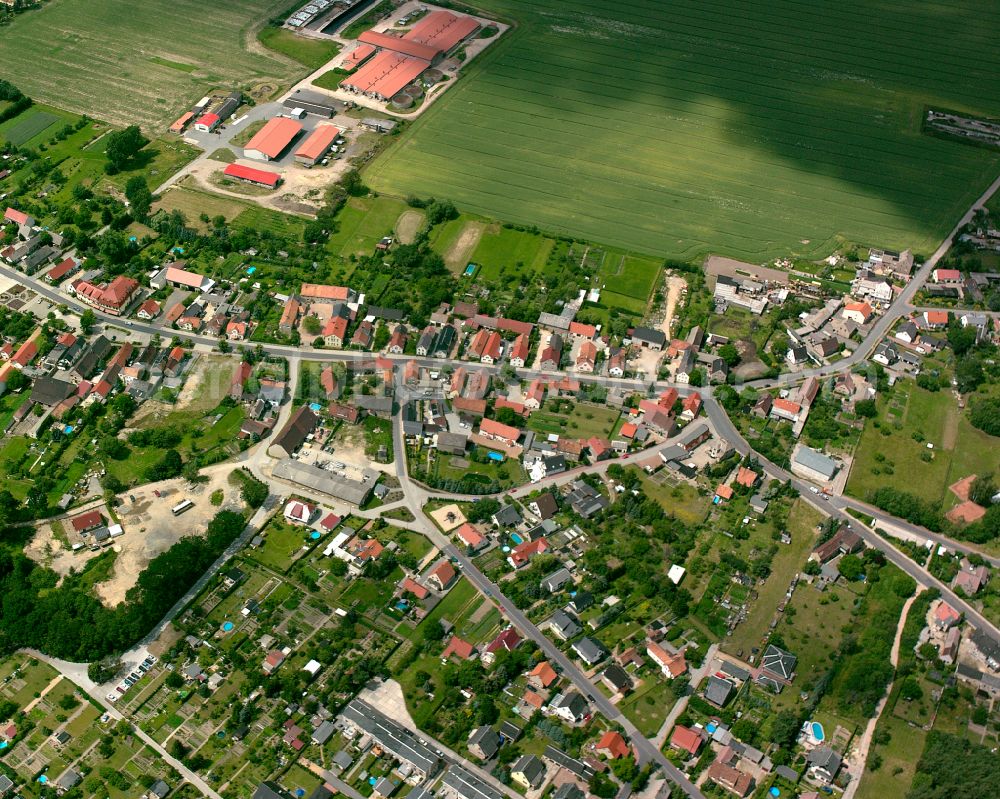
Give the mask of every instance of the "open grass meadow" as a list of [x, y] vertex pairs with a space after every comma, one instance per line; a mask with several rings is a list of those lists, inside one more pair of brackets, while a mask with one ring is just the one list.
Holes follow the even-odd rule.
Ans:
[[[1000, 154], [920, 134], [924, 106], [943, 106], [985, 116], [1000, 116], [1000, 53], [991, 35], [1000, 25], [1000, 3], [963, 0], [946, 6], [924, 0], [904, 4], [819, 4], [780, 0], [753, 0], [738, 4], [721, 0], [626, 0], [611, 7], [596, 0], [482, 0], [481, 6], [519, 24], [469, 65], [465, 75], [382, 157], [367, 168], [366, 181], [380, 192], [447, 197], [468, 211], [641, 252], [687, 258], [712, 250], [756, 262], [776, 255], [823, 255], [843, 240], [930, 252], [998, 171]], [[873, 39], [891, 43], [892, 57], [863, 56], [857, 49]]]
[[164, 126], [214, 87], [248, 86], [275, 81], [288, 81], [303, 70], [301, 66], [283, 56], [265, 49], [253, 39], [252, 28], [288, 3], [280, 0], [222, 0], [208, 4], [191, 0], [146, 0], [142, 4], [123, 0], [53, 0], [37, 10], [20, 15], [4, 30], [0, 58], [0, 73], [33, 98], [118, 124], [137, 123], [150, 130]]
[[972, 426], [950, 392], [927, 392], [908, 380], [897, 384], [890, 396], [878, 398], [878, 418], [867, 422], [854, 455], [854, 461], [847, 485], [847, 493], [865, 500], [870, 492], [883, 486], [919, 494], [924, 499], [948, 509], [959, 502], [947, 487], [970, 474], [980, 475], [995, 472], [1000, 464], [1000, 454], [993, 438]]

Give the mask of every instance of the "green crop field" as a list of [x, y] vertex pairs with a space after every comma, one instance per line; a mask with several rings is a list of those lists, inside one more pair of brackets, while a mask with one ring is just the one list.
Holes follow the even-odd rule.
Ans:
[[20, 146], [25, 144], [30, 140], [57, 122], [60, 118], [55, 114], [45, 111], [33, 109], [29, 109], [8, 122], [0, 126], [0, 136], [15, 145]]
[[118, 124], [137, 123], [151, 129], [165, 125], [202, 96], [217, 87], [249, 86], [276, 81], [287, 82], [304, 69], [282, 55], [266, 52], [254, 39], [252, 28], [274, 12], [288, 6], [280, 0], [222, 0], [208, 4], [194, 0], [146, 0], [140, 4], [123, 0], [52, 0], [37, 10], [19, 15], [4, 31], [0, 51], [0, 73], [33, 98]]
[[[1000, 52], [993, 33], [1000, 27], [1000, 2], [961, 0], [944, 7], [928, 0], [905, 3], [804, 3], [798, 0], [625, 0], [612, 6], [593, 0], [481, 0], [479, 5], [519, 24], [469, 65], [464, 76], [387, 153], [367, 168], [366, 181], [379, 192], [449, 197], [464, 210], [642, 252], [683, 258], [713, 250], [753, 261], [790, 253], [816, 257], [843, 241], [931, 251], [1000, 169], [1000, 154], [920, 134], [923, 107], [932, 105], [1000, 117]], [[859, 54], [875, 37], [891, 41], [892, 57]]]

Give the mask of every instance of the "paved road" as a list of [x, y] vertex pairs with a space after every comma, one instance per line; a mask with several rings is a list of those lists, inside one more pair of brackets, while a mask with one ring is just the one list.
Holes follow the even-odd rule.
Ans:
[[975, 214], [1000, 187], [999, 176], [980, 196], [965, 213], [946, 238], [913, 276], [887, 310], [875, 323], [867, 336], [851, 355], [832, 364], [808, 369], [794, 374], [784, 375], [772, 380], [749, 381], [747, 385], [760, 388], [765, 388], [791, 384], [811, 376], [820, 377], [835, 373], [840, 373], [867, 360], [894, 323], [912, 308], [911, 301], [950, 247], [953, 239], [965, 225], [972, 221]]
[[881, 527], [891, 534], [894, 528], [909, 535], [922, 544], [929, 540], [935, 544], [965, 555], [976, 554], [980, 556], [994, 568], [1000, 568], [1000, 558], [988, 553], [973, 543], [958, 541], [896, 517], [876, 507], [862, 501], [846, 496], [834, 496], [828, 501], [835, 507], [841, 510], [852, 508], [873, 517], [877, 526]]
[[[802, 499], [812, 505], [825, 515], [833, 516], [849, 523], [868, 545], [882, 551], [888, 560], [922, 584], [938, 589], [945, 600], [954, 608], [963, 614], [969, 623], [1000, 641], [1000, 629], [987, 619], [965, 600], [957, 596], [946, 584], [934, 577], [875, 531], [848, 514], [832, 500], [823, 500], [809, 490], [812, 484], [793, 475], [765, 458], [758, 453], [754, 453], [763, 469], [771, 476], [783, 482], [788, 481], [800, 494]], [[720, 433], [742, 454], [748, 454], [752, 449], [715, 401], [705, 403], [705, 407]], [[947, 546], [956, 546], [955, 542], [949, 542]]]
[[536, 643], [548, 659], [590, 702], [606, 718], [622, 726], [632, 742], [640, 762], [658, 764], [669, 780], [688, 796], [697, 799], [703, 799], [702, 793], [687, 777], [662, 754], [657, 746], [645, 737], [565, 654], [539, 630], [537, 626], [481, 572], [464, 551], [454, 546], [423, 513], [423, 507], [429, 497], [426, 492], [408, 479], [401, 415], [393, 419], [393, 431], [397, 476], [400, 480], [409, 508], [418, 521], [417, 526], [441, 552], [454, 561], [473, 586], [496, 606], [513, 626]]

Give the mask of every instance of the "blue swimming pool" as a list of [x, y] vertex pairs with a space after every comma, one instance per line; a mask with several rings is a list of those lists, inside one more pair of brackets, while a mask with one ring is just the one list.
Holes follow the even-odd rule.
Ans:
[[229, 621], [225, 621], [222, 626], [223, 631], [228, 632], [232, 631], [234, 628], [234, 624]]
[[476, 269], [476, 264], [472, 263], [469, 263], [464, 271], [464, 276], [469, 276], [473, 275]]
[[823, 727], [821, 723], [817, 722], [811, 722], [812, 734], [813, 738], [822, 743], [825, 739], [825, 732]]
[[523, 543], [523, 539], [520, 535], [516, 533], [512, 533], [510, 536], [512, 541], [516, 544], [519, 545]]
[[317, 412], [321, 410], [322, 406], [318, 403], [311, 403], [309, 407], [312, 411]]
[[321, 536], [321, 535], [318, 531], [314, 531], [310, 534], [310, 538], [313, 540], [318, 540]]
[[258, 267], [252, 266], [246, 270], [248, 275], [253, 275]]
[[489, 459], [497, 462], [501, 462], [504, 460], [504, 456], [502, 453], [490, 451], [488, 454]]

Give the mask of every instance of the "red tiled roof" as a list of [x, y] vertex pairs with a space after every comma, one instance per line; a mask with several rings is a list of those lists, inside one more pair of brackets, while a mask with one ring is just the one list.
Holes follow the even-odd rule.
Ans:
[[5, 212], [4, 217], [5, 221], [12, 222], [19, 225], [23, 225], [27, 223], [29, 215], [11, 207], [8, 207]]
[[103, 516], [99, 508], [79, 515], [72, 518], [70, 523], [75, 531], [80, 532], [86, 531], [103, 525]]
[[453, 635], [442, 654], [442, 659], [446, 660], [453, 654], [463, 660], [467, 660], [471, 657], [475, 650], [473, 645]]
[[718, 486], [715, 492], [715, 495], [722, 499], [727, 500], [733, 498], [733, 488], [729, 485], [723, 484]]
[[498, 635], [487, 647], [486, 651], [490, 653], [495, 653], [501, 650], [510, 651], [516, 648], [522, 639], [519, 633], [513, 627], [509, 627]]
[[629, 755], [629, 747], [621, 734], [616, 731], [609, 730], [605, 732], [596, 745], [596, 751], [601, 752], [606, 752], [609, 758], [614, 759], [626, 757]]
[[703, 742], [701, 736], [695, 731], [679, 725], [674, 728], [671, 738], [670, 743], [672, 747], [694, 754], [699, 750]]
[[558, 675], [547, 661], [541, 661], [535, 667], [528, 676], [537, 679], [543, 687], [549, 687], [554, 681], [558, 679]]
[[78, 264], [74, 258], [67, 258], [51, 269], [46, 276], [49, 280], [59, 280], [77, 268]]
[[326, 124], [318, 126], [306, 139], [296, 151], [294, 156], [312, 159], [319, 159], [330, 147], [340, 134], [340, 130], [335, 126]]
[[426, 598], [429, 594], [428, 590], [411, 578], [407, 577], [403, 581], [401, 585], [402, 588], [412, 594], [418, 599], [422, 600]]
[[265, 170], [258, 169], [238, 164], [228, 164], [224, 170], [225, 176], [248, 181], [273, 188], [276, 187], [280, 179], [280, 175], [276, 173]]
[[273, 117], [251, 139], [244, 147], [244, 151], [255, 150], [262, 153], [272, 159], [279, 157], [295, 137], [302, 131], [303, 127], [299, 122], [285, 117]]
[[221, 122], [221, 118], [217, 114], [211, 113], [205, 113], [196, 120], [196, 125], [203, 125], [209, 127], [216, 125]]
[[516, 441], [520, 436], [521, 432], [518, 428], [503, 424], [494, 420], [484, 418], [480, 424], [480, 432], [485, 435], [509, 441]]
[[485, 539], [473, 524], [467, 522], [456, 530], [456, 535], [465, 543], [469, 546], [476, 547], [480, 546]]
[[754, 470], [740, 466], [737, 473], [736, 480], [737, 484], [747, 487], [752, 487], [756, 482], [759, 476]]

